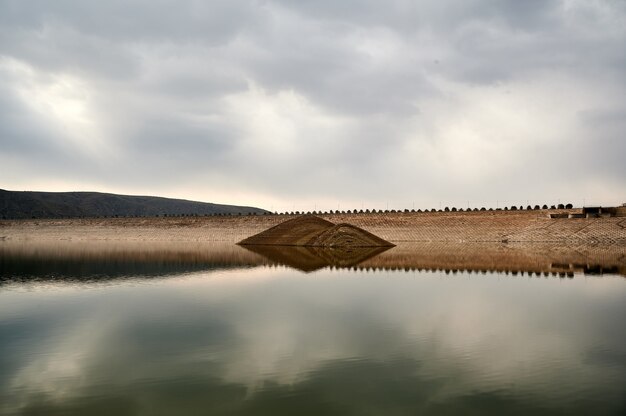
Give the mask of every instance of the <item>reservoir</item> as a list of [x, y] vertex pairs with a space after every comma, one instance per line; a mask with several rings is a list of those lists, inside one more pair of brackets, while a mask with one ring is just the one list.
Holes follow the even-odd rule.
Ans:
[[[623, 415], [626, 411], [626, 279], [613, 264], [602, 272], [602, 264], [585, 266], [549, 265], [524, 257], [516, 270], [507, 270], [506, 264], [471, 263], [480, 257], [475, 253], [447, 268], [443, 248], [428, 258], [430, 267], [407, 266], [406, 253], [420, 248], [395, 247], [384, 253], [360, 254], [338, 261], [335, 254], [299, 259], [300, 253], [259, 254], [234, 245], [218, 248], [164, 244], [149, 249], [106, 243], [57, 244], [53, 247], [32, 247], [28, 243], [9, 249], [0, 243], [0, 415], [386, 415], [553, 415]], [[517, 251], [512, 259], [523, 258]]]

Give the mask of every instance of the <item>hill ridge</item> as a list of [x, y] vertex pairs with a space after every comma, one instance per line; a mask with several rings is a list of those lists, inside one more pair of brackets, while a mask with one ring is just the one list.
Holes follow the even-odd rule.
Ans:
[[4, 219], [49, 218], [107, 217], [118, 216], [158, 216], [234, 214], [264, 214], [269, 211], [254, 207], [219, 204], [154, 196], [138, 196], [86, 191], [54, 192], [26, 191], [13, 191], [0, 189], [0, 217]]

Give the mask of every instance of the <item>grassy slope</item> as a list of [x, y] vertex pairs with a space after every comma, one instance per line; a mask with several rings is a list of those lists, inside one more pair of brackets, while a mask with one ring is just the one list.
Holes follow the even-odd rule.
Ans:
[[182, 215], [240, 214], [254, 213], [261, 214], [266, 211], [258, 208], [216, 204], [148, 196], [133, 196], [88, 192], [24, 192], [0, 190], [0, 218], [48, 218], [71, 217], [131, 216]]

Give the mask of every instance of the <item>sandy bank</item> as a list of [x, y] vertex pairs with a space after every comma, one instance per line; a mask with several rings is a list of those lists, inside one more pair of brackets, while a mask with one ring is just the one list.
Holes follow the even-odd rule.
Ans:
[[[549, 218], [548, 214], [556, 211], [526, 211], [449, 212], [423, 213], [348, 214], [336, 214], [320, 216], [334, 223], [346, 222], [362, 228], [393, 243], [406, 242], [545, 242], [581, 245], [598, 244], [626, 246], [626, 217], [598, 218]], [[265, 215], [261, 216], [154, 218], [67, 219], [63, 220], [0, 220], [0, 240], [61, 240], [172, 241], [237, 242], [294, 217], [289, 215]], [[564, 210], [558, 212], [576, 212]]]

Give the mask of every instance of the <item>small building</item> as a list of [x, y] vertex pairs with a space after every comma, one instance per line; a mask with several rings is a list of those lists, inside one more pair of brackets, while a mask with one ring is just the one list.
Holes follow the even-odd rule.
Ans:
[[610, 217], [616, 215], [616, 207], [604, 207], [596, 206], [594, 207], [583, 207], [583, 214], [586, 218], [605, 217]]
[[602, 207], [598, 206], [594, 206], [592, 207], [583, 207], [583, 214], [587, 215], [588, 214], [600, 214], [602, 211]]

